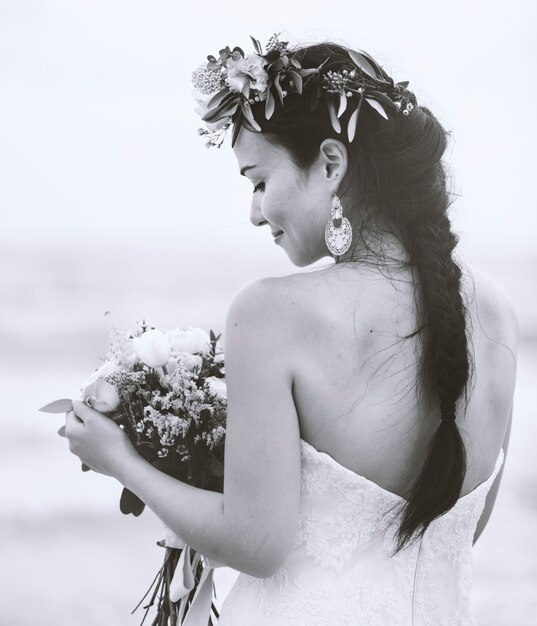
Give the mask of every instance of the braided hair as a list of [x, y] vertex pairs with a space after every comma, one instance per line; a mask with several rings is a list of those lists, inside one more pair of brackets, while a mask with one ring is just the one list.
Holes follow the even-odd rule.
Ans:
[[[357, 238], [366, 249], [377, 254], [369, 245], [370, 237], [380, 223], [397, 237], [407, 253], [407, 264], [415, 277], [415, 293], [418, 315], [418, 329], [408, 337], [420, 334], [422, 349], [418, 379], [422, 388], [429, 390], [439, 407], [441, 421], [429, 444], [424, 463], [404, 502], [397, 534], [397, 552], [422, 535], [433, 520], [448, 511], [459, 498], [466, 471], [466, 451], [456, 420], [457, 401], [467, 390], [471, 361], [467, 337], [467, 313], [462, 297], [460, 268], [452, 254], [459, 240], [452, 231], [447, 212], [451, 202], [446, 186], [446, 171], [441, 159], [447, 145], [448, 133], [427, 107], [417, 105], [411, 115], [390, 115], [387, 121], [369, 107], [362, 107], [355, 138], [350, 144], [344, 134], [338, 135], [330, 123], [327, 107], [322, 105], [311, 111], [308, 97], [291, 94], [285, 99], [285, 107], [278, 106], [270, 120], [265, 120], [264, 103], [253, 104], [252, 111], [267, 141], [285, 148], [298, 168], [307, 170], [317, 157], [320, 144], [327, 137], [337, 138], [347, 146], [349, 168], [342, 182], [342, 192], [354, 194], [360, 198], [362, 216]], [[315, 68], [330, 55], [326, 68], [337, 71], [348, 59], [347, 49], [331, 41], [297, 48], [292, 52], [304, 68]], [[346, 110], [341, 119], [343, 129], [350, 114]], [[411, 101], [416, 102], [414, 95], [409, 91]]]

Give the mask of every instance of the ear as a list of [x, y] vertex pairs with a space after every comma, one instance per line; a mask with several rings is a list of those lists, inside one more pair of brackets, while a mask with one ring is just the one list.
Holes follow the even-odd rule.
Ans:
[[347, 154], [347, 148], [340, 140], [330, 138], [323, 140], [320, 146], [320, 152], [319, 156], [320, 160], [326, 180], [332, 184], [340, 183], [344, 177], [347, 170], [348, 161]]

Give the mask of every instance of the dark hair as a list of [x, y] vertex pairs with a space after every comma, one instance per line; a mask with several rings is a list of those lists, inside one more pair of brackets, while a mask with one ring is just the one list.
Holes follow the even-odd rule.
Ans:
[[[341, 119], [342, 134], [335, 133], [324, 100], [312, 112], [306, 82], [302, 96], [290, 92], [283, 108], [276, 98], [276, 109], [270, 121], [264, 118], [264, 102], [253, 103], [252, 111], [267, 140], [286, 149], [295, 166], [306, 171], [318, 156], [320, 143], [327, 137], [339, 139], [347, 146], [349, 166], [341, 187], [342, 194], [351, 191], [359, 198], [362, 208], [357, 236], [365, 249], [379, 256], [369, 245], [370, 237], [381, 236], [385, 228], [400, 241], [408, 256], [405, 266], [410, 268], [414, 279], [419, 327], [410, 337], [416, 335], [421, 341], [422, 351], [418, 378], [439, 407], [441, 422], [430, 442], [423, 466], [402, 508], [397, 538], [397, 552], [410, 543], [414, 535], [419, 539], [433, 520], [448, 511], [458, 501], [466, 471], [466, 449], [455, 420], [456, 404], [462, 393], [466, 395], [471, 361], [467, 337], [467, 311], [462, 298], [461, 269], [451, 255], [459, 239], [452, 231], [447, 211], [452, 201], [446, 187], [446, 171], [441, 159], [447, 145], [447, 132], [429, 109], [418, 104], [409, 116], [389, 111], [387, 120], [369, 106], [361, 106], [355, 139], [349, 144], [345, 131], [351, 110], [347, 109]], [[336, 71], [350, 62], [345, 48], [330, 41], [293, 49], [292, 54], [304, 68], [317, 67], [330, 55], [325, 67]]]

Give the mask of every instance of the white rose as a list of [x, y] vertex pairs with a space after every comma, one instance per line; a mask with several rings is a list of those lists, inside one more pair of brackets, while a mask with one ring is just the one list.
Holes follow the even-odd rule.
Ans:
[[212, 376], [207, 378], [206, 381], [209, 385], [210, 391], [218, 397], [222, 399], [227, 399], [227, 389], [225, 379], [220, 378]]
[[141, 361], [150, 367], [162, 367], [168, 363], [170, 356], [170, 344], [166, 336], [159, 329], [152, 329], [145, 332], [139, 337], [134, 337], [133, 342], [134, 350]]
[[185, 354], [180, 356], [183, 367], [192, 372], [194, 369], [201, 368], [203, 361], [202, 357], [198, 355], [189, 354]]
[[105, 362], [102, 366], [93, 372], [81, 388], [82, 399], [89, 402], [94, 409], [102, 413], [108, 413], [117, 409], [120, 405], [121, 401], [115, 387], [103, 378], [122, 369], [114, 363], [109, 362]]
[[264, 93], [268, 86], [268, 73], [262, 68], [266, 62], [261, 56], [254, 54], [235, 61], [231, 58], [226, 62], [227, 74], [225, 81], [230, 90], [243, 93], [248, 99], [250, 96], [250, 87]]
[[174, 351], [185, 353], [193, 354], [198, 352], [207, 353], [210, 351], [210, 337], [207, 332], [200, 328], [189, 327], [189, 328], [185, 330], [176, 329], [168, 333], [171, 346]]

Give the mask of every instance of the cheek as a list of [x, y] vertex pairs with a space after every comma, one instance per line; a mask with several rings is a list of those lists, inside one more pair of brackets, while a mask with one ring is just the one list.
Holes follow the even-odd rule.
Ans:
[[263, 194], [262, 205], [263, 213], [266, 220], [281, 227], [288, 222], [292, 206], [292, 202], [288, 195], [282, 192], [282, 188], [277, 188], [277, 189], [269, 191]]

